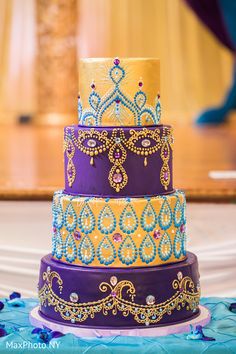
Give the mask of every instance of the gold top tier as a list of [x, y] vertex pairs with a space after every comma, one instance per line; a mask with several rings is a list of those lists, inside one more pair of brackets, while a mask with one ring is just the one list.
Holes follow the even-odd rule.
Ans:
[[79, 73], [79, 91], [78, 104], [79, 124], [89, 126], [136, 126], [155, 125], [159, 123], [161, 114], [160, 95], [160, 63], [159, 59], [149, 58], [89, 58], [80, 60]]

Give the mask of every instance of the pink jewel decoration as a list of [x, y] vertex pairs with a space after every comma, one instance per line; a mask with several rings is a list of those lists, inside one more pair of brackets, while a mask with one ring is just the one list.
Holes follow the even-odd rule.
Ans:
[[68, 171], [69, 176], [72, 177], [73, 175], [73, 171], [71, 167]]
[[185, 224], [181, 224], [180, 228], [180, 232], [183, 233], [185, 232]]
[[72, 148], [69, 146], [67, 150], [67, 151], [70, 155], [72, 151]]
[[113, 177], [113, 181], [116, 183], [118, 183], [122, 182], [122, 175], [119, 173], [115, 173]]
[[138, 84], [140, 88], [141, 87], [143, 86], [143, 82], [140, 81]]
[[154, 239], [159, 239], [161, 237], [161, 233], [160, 230], [155, 230], [153, 235]]
[[168, 172], [164, 172], [164, 180], [167, 181], [168, 179]]
[[164, 151], [164, 157], [166, 158], [168, 155], [168, 150], [166, 148]]
[[112, 297], [116, 297], [117, 293], [114, 291], [111, 292]]
[[120, 103], [120, 99], [116, 99], [115, 101], [118, 105]]
[[115, 233], [113, 236], [114, 243], [115, 242], [121, 242], [122, 240], [122, 235], [119, 233]]
[[53, 227], [53, 233], [56, 233], [57, 231], [56, 227]]
[[77, 231], [74, 231], [74, 235], [73, 233], [74, 236], [74, 239], [78, 241], [81, 239], [81, 235], [79, 231], [75, 230]]
[[114, 61], [114, 65], [118, 66], [120, 64], [120, 60], [117, 58], [115, 58]]
[[117, 160], [118, 159], [122, 156], [121, 155], [120, 151], [116, 151], [114, 154], [114, 156]]
[[91, 85], [92, 90], [93, 89], [95, 89], [95, 84], [93, 82]]
[[157, 98], [160, 99], [160, 94], [157, 94]]

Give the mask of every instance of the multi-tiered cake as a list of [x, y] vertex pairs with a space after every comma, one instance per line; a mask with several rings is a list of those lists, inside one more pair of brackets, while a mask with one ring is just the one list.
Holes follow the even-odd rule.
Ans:
[[187, 321], [199, 315], [199, 304], [200, 290], [197, 258], [194, 254], [186, 252], [186, 221], [185, 212], [186, 204], [184, 192], [173, 189], [172, 180], [172, 150], [173, 140], [171, 126], [159, 124], [161, 113], [159, 90], [159, 59], [116, 59], [83, 59], [80, 63], [80, 92], [78, 105], [79, 125], [65, 127], [64, 137], [65, 189], [55, 193], [53, 200], [53, 231], [52, 254], [46, 256], [42, 259], [39, 282], [40, 316], [54, 323], [73, 327], [125, 329], [170, 325]]

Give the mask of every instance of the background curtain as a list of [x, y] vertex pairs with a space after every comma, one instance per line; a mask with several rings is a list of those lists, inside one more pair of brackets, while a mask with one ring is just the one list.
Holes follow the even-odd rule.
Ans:
[[[159, 57], [161, 61], [161, 93], [165, 116], [168, 116], [169, 123], [176, 119], [193, 119], [195, 114], [200, 110], [209, 105], [215, 104], [221, 100], [230, 82], [233, 60], [229, 52], [220, 45], [198, 20], [182, 0], [78, 0], [79, 21], [78, 26], [78, 57], [99, 56]], [[18, 113], [34, 113], [37, 109], [35, 71], [35, 57], [36, 53], [35, 42], [35, 5], [34, 0], [0, 0], [0, 75], [1, 79], [0, 94], [0, 122], [11, 122]]]
[[35, 26], [36, 22], [35, 11], [35, 0], [1, 0], [0, 3], [0, 121], [5, 123], [12, 122], [18, 114], [25, 113], [33, 113], [36, 109], [35, 65], [36, 47], [36, 35]]

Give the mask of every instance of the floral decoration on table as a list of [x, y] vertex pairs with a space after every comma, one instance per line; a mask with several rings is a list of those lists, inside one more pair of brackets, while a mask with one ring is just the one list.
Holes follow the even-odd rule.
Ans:
[[61, 337], [65, 335], [58, 331], [53, 331], [45, 326], [42, 328], [37, 328], [37, 327], [33, 329], [31, 333], [36, 336], [38, 342], [45, 343], [45, 344], [49, 344], [52, 339], [60, 338]]
[[10, 294], [9, 299], [6, 299], [6, 301], [9, 306], [18, 307], [24, 307], [25, 305], [24, 301], [21, 298], [21, 294], [17, 292], [14, 292]]
[[[6, 298], [5, 301], [8, 306], [17, 307], [24, 307], [25, 305], [24, 301], [21, 298], [21, 294], [18, 292], [14, 292], [9, 295], [9, 298]], [[0, 312], [5, 307], [4, 302], [0, 301]]]
[[191, 330], [190, 334], [187, 335], [187, 340], [194, 340], [211, 341], [215, 341], [215, 338], [211, 337], [208, 337], [204, 335], [202, 326], [201, 325], [197, 325], [195, 328], [191, 325], [190, 324]]
[[21, 330], [15, 326], [10, 327], [6, 327], [5, 325], [0, 324], [0, 338], [3, 337], [4, 337], [12, 333], [18, 332]]
[[236, 313], [236, 303], [231, 303], [229, 307], [229, 309], [232, 313]]
[[0, 323], [0, 338], [5, 336], [8, 335], [8, 334], [5, 328], [5, 325], [1, 325]]
[[[9, 295], [9, 298], [6, 298], [5, 301], [8, 306], [13, 307], [24, 307], [25, 305], [24, 301], [21, 298], [21, 294], [18, 292], [14, 292]], [[14, 326], [7, 329], [5, 325], [1, 324], [0, 325], [0, 337], [3, 337], [15, 332], [18, 331], [18, 328]], [[5, 305], [4, 302], [0, 301], [0, 311], [4, 309]]]

